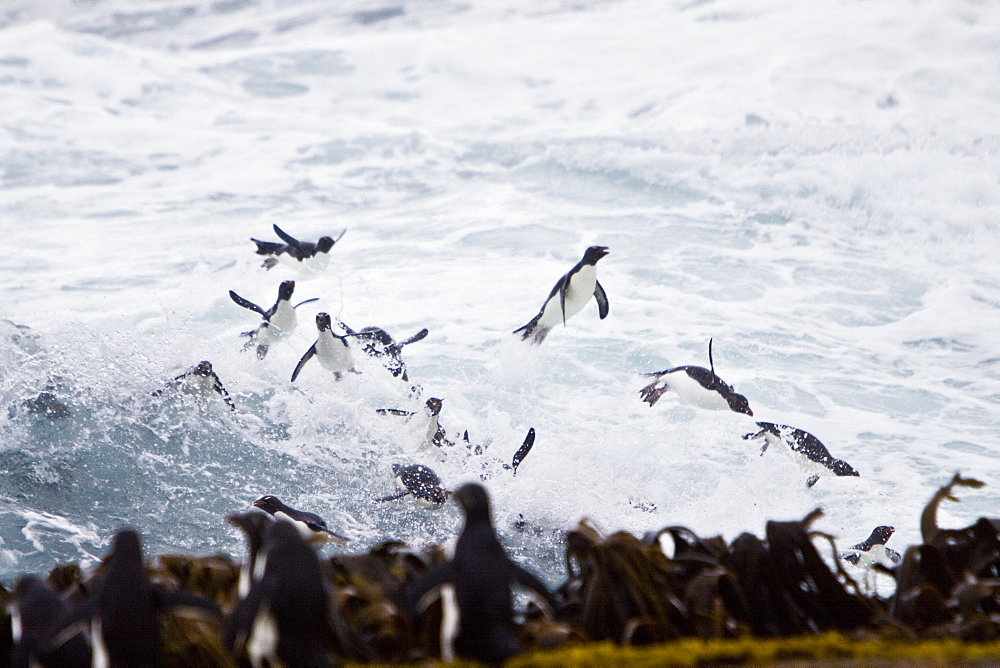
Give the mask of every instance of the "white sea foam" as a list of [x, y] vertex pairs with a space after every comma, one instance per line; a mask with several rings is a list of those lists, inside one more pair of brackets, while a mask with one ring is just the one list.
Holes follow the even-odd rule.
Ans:
[[[29, 330], [0, 322], [0, 408], [2, 577], [103, 551], [109, 534], [125, 523], [139, 527], [150, 550], [240, 551], [242, 543], [220, 518], [266, 492], [322, 515], [359, 550], [385, 538], [448, 541], [460, 523], [455, 507], [431, 514], [403, 501], [377, 505], [370, 500], [393, 491], [392, 463], [427, 462], [452, 486], [477, 478], [486, 462], [499, 525], [516, 555], [559, 580], [561, 532], [586, 516], [605, 528], [642, 532], [677, 523], [728, 538], [824, 507], [819, 527], [853, 545], [879, 524], [895, 525], [894, 548], [918, 541], [920, 506], [958, 468], [989, 483], [941, 513], [954, 526], [994, 512], [1000, 501], [1000, 197], [996, 169], [1000, 143], [995, 39], [1000, 11], [995, 3], [778, 2], [749, 10], [744, 2], [402, 2], [377, 8], [364, 1], [35, 3], [15, 0], [0, 13], [0, 79], [5, 107], [0, 162], [0, 228], [6, 252], [0, 266], [0, 316]], [[707, 365], [707, 339], [715, 338], [715, 370], [750, 401], [756, 418], [809, 430], [862, 476], [824, 480], [807, 490], [794, 464], [740, 438], [757, 427], [747, 416], [698, 410], [667, 393], [653, 409], [639, 401], [640, 373], [685, 364]], [[316, 366], [291, 385], [291, 369], [315, 338], [314, 315], [323, 310], [359, 329], [378, 324], [400, 340], [427, 326], [431, 335], [403, 350], [418, 397], [368, 358], [341, 383]], [[536, 313], [551, 286], [593, 243], [610, 247], [597, 272], [611, 302], [603, 322], [593, 304], [534, 348], [510, 334]], [[228, 289], [267, 305], [285, 278], [297, 280], [296, 299], [322, 298], [301, 308], [299, 329], [261, 361], [239, 349], [257, 317], [230, 302]], [[249, 237], [273, 239], [272, 223], [305, 240], [346, 230], [324, 274], [262, 268]], [[444, 398], [442, 425], [489, 448], [428, 453], [407, 422], [374, 414], [377, 407], [420, 409], [428, 396]], [[202, 359], [209, 359], [240, 409], [233, 415], [221, 401], [151, 393]], [[22, 405], [48, 387], [71, 409], [72, 418], [47, 420]], [[512, 457], [530, 426], [537, 444], [515, 478], [495, 465]], [[63, 518], [73, 540], [45, 539], [38, 517]]]

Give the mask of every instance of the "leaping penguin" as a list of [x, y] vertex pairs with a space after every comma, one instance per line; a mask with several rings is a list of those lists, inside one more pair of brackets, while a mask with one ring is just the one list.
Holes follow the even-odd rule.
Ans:
[[338, 321], [339, 326], [349, 335], [353, 336], [365, 342], [363, 349], [369, 356], [382, 359], [384, 365], [394, 377], [401, 377], [405, 383], [409, 380], [405, 365], [400, 355], [402, 347], [421, 340], [428, 335], [428, 330], [424, 328], [404, 341], [396, 343], [384, 329], [372, 326], [363, 328], [360, 332], [353, 330], [341, 321]]
[[770, 445], [782, 443], [788, 446], [791, 452], [796, 453], [795, 461], [809, 473], [806, 485], [811, 488], [818, 480], [821, 475], [846, 476], [860, 476], [858, 472], [844, 460], [834, 458], [823, 443], [817, 438], [804, 430], [768, 422], [756, 422], [757, 426], [761, 428], [759, 432], [744, 434], [744, 440], [751, 440], [763, 437], [764, 441], [761, 451], [761, 457]]
[[304, 538], [311, 539], [316, 538], [329, 541], [341, 546], [346, 545], [349, 539], [330, 530], [326, 522], [317, 514], [292, 508], [286, 505], [273, 495], [266, 495], [254, 501], [252, 505], [263, 510], [272, 515], [277, 519], [290, 522], [297, 528]]
[[[204, 360], [188, 371], [175, 377], [169, 384], [170, 387], [180, 388], [182, 392], [204, 398], [210, 396], [214, 393], [219, 394], [230, 409], [235, 411], [236, 407], [227, 391], [218, 376], [215, 372], [210, 361]], [[162, 388], [153, 392], [151, 396], [161, 396], [165, 390]]]
[[315, 355], [319, 361], [321, 366], [332, 373], [337, 381], [341, 380], [344, 373], [349, 372], [358, 373], [354, 367], [353, 355], [347, 342], [347, 336], [341, 336], [334, 333], [332, 329], [331, 318], [327, 313], [319, 313], [316, 317], [316, 323], [318, 331], [318, 338], [302, 357], [296, 366], [291, 377], [291, 382], [295, 382], [305, 364]]
[[891, 526], [877, 526], [868, 538], [850, 548], [850, 552], [843, 553], [840, 557], [856, 566], [870, 568], [877, 563], [890, 568], [901, 561], [901, 555], [893, 549], [886, 547], [886, 543], [896, 530]]
[[642, 375], [655, 377], [654, 381], [640, 390], [640, 397], [652, 407], [665, 392], [672, 390], [688, 402], [699, 407], [712, 410], [730, 410], [752, 416], [754, 415], [745, 396], [737, 393], [715, 373], [712, 352], [712, 338], [709, 344], [710, 370], [697, 366], [681, 366], [658, 372], [646, 373]]
[[289, 522], [275, 521], [268, 528], [256, 570], [261, 574], [251, 586], [249, 594], [238, 603], [225, 628], [223, 642], [239, 662], [245, 651], [252, 666], [270, 665], [323, 667], [332, 666], [327, 651], [338, 647], [336, 632], [331, 622], [338, 613], [330, 604], [331, 598], [318, 556], [298, 531]]
[[277, 301], [270, 309], [266, 310], [240, 296], [232, 290], [228, 291], [231, 299], [237, 304], [262, 316], [263, 321], [257, 329], [241, 334], [250, 339], [244, 346], [244, 351], [257, 343], [257, 357], [262, 360], [266, 357], [269, 347], [293, 333], [297, 325], [296, 308], [303, 304], [318, 300], [318, 298], [307, 299], [293, 306], [290, 301], [295, 288], [295, 281], [287, 280], [280, 283]]
[[442, 507], [452, 493], [444, 488], [440, 479], [434, 471], [424, 465], [417, 465], [401, 466], [394, 463], [393, 468], [396, 485], [403, 490], [375, 501], [380, 502], [386, 502], [401, 499], [409, 494], [418, 505], [435, 509]]
[[[460, 658], [498, 665], [519, 651], [513, 619], [513, 603], [511, 587], [516, 584], [535, 592], [555, 611], [558, 602], [537, 577], [512, 561], [499, 541], [492, 523], [489, 497], [483, 485], [473, 483], [464, 485], [453, 494], [464, 511], [465, 523], [455, 547], [453, 558], [416, 580], [406, 593], [406, 608], [415, 621], [420, 610], [426, 607], [433, 592], [441, 588], [445, 604], [444, 619], [452, 619], [457, 615], [457, 634], [454, 638], [453, 648]], [[448, 631], [442, 622], [442, 659], [451, 662], [451, 639], [444, 637]], [[456, 610], [448, 602], [453, 600], [456, 605]]]
[[[443, 405], [443, 399], [432, 397], [426, 400], [424, 414], [428, 417], [425, 444], [440, 447], [451, 447], [456, 444], [447, 438], [447, 431], [440, 423], [440, 415]], [[380, 415], [396, 415], [410, 418], [418, 413], [399, 409], [392, 409], [382, 408], [375, 411]], [[465, 441], [468, 442], [468, 431], [465, 435]]]
[[273, 230], [284, 243], [263, 241], [250, 238], [257, 246], [256, 255], [269, 256], [263, 261], [262, 266], [269, 270], [281, 260], [287, 258], [294, 261], [298, 266], [305, 267], [317, 272], [324, 270], [329, 262], [329, 252], [344, 234], [346, 229], [335, 239], [329, 236], [320, 237], [316, 243], [300, 241], [285, 232], [274, 223]]
[[104, 570], [94, 592], [53, 626], [57, 638], [61, 630], [83, 622], [90, 622], [89, 630], [93, 649], [93, 666], [161, 666], [158, 615], [169, 608], [181, 606], [205, 609], [215, 617], [221, 617], [218, 607], [213, 603], [182, 590], [170, 590], [151, 582], [144, 565], [139, 535], [133, 529], [121, 529], [113, 538], [111, 551], [104, 563]]
[[606, 293], [596, 278], [596, 263], [608, 254], [608, 248], [603, 246], [591, 246], [586, 250], [582, 259], [567, 273], [560, 278], [550, 292], [538, 314], [525, 325], [517, 329], [513, 333], [522, 333], [522, 340], [531, 339], [532, 344], [541, 344], [551, 329], [561, 322], [564, 326], [567, 320], [581, 311], [593, 295], [597, 302], [600, 319], [606, 318], [609, 311], [609, 305]]

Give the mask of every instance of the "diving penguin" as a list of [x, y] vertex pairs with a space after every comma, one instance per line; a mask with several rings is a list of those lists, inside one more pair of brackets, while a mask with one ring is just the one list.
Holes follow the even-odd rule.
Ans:
[[893, 549], [886, 547], [886, 543], [896, 530], [891, 526], [879, 526], [874, 529], [869, 537], [862, 542], [854, 545], [850, 548], [850, 552], [843, 553], [840, 557], [856, 566], [870, 568], [877, 563], [887, 567], [891, 567], [901, 562], [901, 555]]
[[316, 317], [316, 323], [318, 331], [318, 338], [302, 357], [296, 366], [291, 377], [291, 382], [295, 382], [303, 367], [315, 355], [322, 367], [333, 373], [335, 379], [339, 381], [345, 372], [351, 372], [358, 373], [354, 367], [353, 355], [347, 342], [347, 336], [341, 336], [333, 333], [330, 316], [326, 313], [319, 313]]
[[746, 397], [737, 393], [715, 373], [712, 352], [712, 338], [709, 344], [710, 370], [697, 366], [681, 366], [658, 372], [646, 373], [642, 375], [655, 377], [654, 381], [640, 390], [640, 397], [652, 407], [665, 392], [672, 390], [688, 402], [699, 407], [712, 410], [728, 410], [753, 416]]
[[306, 303], [319, 300], [313, 297], [293, 306], [290, 301], [295, 288], [295, 281], [287, 280], [280, 283], [277, 301], [270, 309], [266, 310], [238, 295], [232, 290], [228, 291], [231, 299], [240, 306], [255, 312], [263, 317], [263, 321], [257, 329], [241, 334], [249, 339], [244, 347], [245, 351], [256, 342], [258, 359], [264, 359], [267, 354], [269, 347], [293, 333], [297, 324], [296, 308]]
[[290, 522], [298, 529], [304, 538], [308, 539], [317, 538], [329, 541], [341, 546], [346, 545], [349, 539], [330, 530], [326, 522], [317, 514], [292, 508], [286, 505], [273, 495], [266, 495], [254, 501], [252, 505], [272, 515], [277, 519]]
[[858, 472], [844, 460], [834, 458], [823, 443], [817, 438], [804, 430], [768, 422], [756, 422], [757, 426], [761, 428], [759, 432], [744, 434], [744, 440], [751, 440], [763, 437], [765, 441], [760, 454], [763, 455], [769, 445], [783, 443], [795, 454], [795, 461], [808, 472], [806, 485], [811, 488], [818, 480], [821, 475], [846, 476], [860, 476]]
[[532, 344], [541, 344], [551, 329], [561, 322], [565, 326], [566, 320], [580, 312], [593, 295], [597, 302], [600, 319], [606, 318], [609, 311], [609, 305], [606, 293], [596, 278], [596, 263], [609, 253], [607, 247], [599, 246], [591, 246], [586, 250], [582, 259], [566, 274], [561, 277], [552, 289], [538, 314], [525, 325], [517, 329], [513, 333], [522, 332], [522, 340], [531, 339]]
[[[497, 665], [519, 651], [513, 619], [513, 603], [511, 587], [516, 584], [531, 590], [540, 596], [554, 612], [557, 606], [556, 600], [538, 578], [512, 561], [499, 541], [492, 523], [489, 497], [484, 487], [474, 482], [460, 487], [453, 495], [465, 513], [465, 524], [457, 541], [452, 559], [414, 581], [406, 593], [405, 605], [410, 615], [416, 621], [419, 608], [425, 607], [434, 591], [440, 589], [445, 602], [444, 619], [457, 616], [457, 634], [454, 638], [454, 650], [461, 658]], [[451, 661], [450, 639], [442, 637], [442, 658]], [[446, 629], [442, 623], [443, 637]], [[454, 600], [455, 607], [448, 604]]]
[[273, 230], [284, 243], [271, 242], [251, 239], [257, 246], [256, 255], [268, 256], [261, 265], [269, 270], [281, 260], [287, 260], [288, 264], [305, 268], [318, 272], [325, 269], [329, 261], [329, 252], [342, 237], [346, 229], [335, 239], [329, 236], [320, 237], [316, 243], [300, 241], [285, 232], [274, 223]]
[[420, 506], [437, 509], [444, 505], [452, 493], [443, 487], [440, 479], [434, 471], [424, 465], [415, 465], [401, 466], [394, 463], [393, 470], [397, 487], [403, 490], [396, 493], [376, 500], [378, 502], [386, 502], [400, 499], [408, 495], [412, 496], [415, 503]]

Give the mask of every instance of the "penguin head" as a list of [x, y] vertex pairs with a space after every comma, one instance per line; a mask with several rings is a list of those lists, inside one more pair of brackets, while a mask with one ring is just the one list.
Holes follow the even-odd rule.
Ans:
[[887, 542], [894, 532], [894, 527], [890, 526], [878, 526], [873, 531], [867, 542], [873, 545], [879, 544], [883, 545]]
[[430, 415], [435, 416], [439, 415], [443, 406], [443, 400], [438, 398], [433, 397], [426, 400], [426, 406]]
[[281, 283], [279, 287], [279, 300], [290, 300], [295, 288], [295, 281], [291, 280], [286, 280]]
[[210, 376], [213, 372], [213, 368], [211, 362], [207, 360], [202, 361], [195, 367], [194, 372], [196, 375], [205, 376]]
[[327, 253], [335, 244], [335, 240], [328, 236], [323, 236], [317, 241], [316, 248], [317, 252]]
[[725, 397], [728, 404], [733, 411], [751, 416], [753, 416], [753, 413], [745, 396], [734, 392], [733, 392], [726, 395]]
[[142, 564], [142, 556], [141, 543], [139, 535], [134, 529], [128, 528], [122, 528], [112, 537], [111, 550], [109, 556], [109, 563], [116, 565], [123, 564]]
[[252, 502], [253, 506], [261, 509], [272, 515], [277, 512], [283, 511], [287, 508], [278, 498], [272, 495], [265, 495]]
[[255, 509], [233, 514], [226, 517], [226, 521], [230, 524], [240, 529], [247, 537], [249, 542], [255, 549], [262, 544], [264, 535], [269, 525], [274, 521], [272, 516], [266, 512], [255, 508]]
[[464, 511], [467, 523], [476, 522], [482, 522], [491, 523], [491, 514], [490, 503], [487, 491], [483, 486], [477, 483], [468, 483], [459, 488], [453, 495]]
[[843, 460], [838, 459], [833, 462], [831, 469], [836, 476], [851, 476], [858, 477], [861, 475], [849, 464]]
[[594, 265], [602, 258], [609, 254], [608, 248], [603, 246], [590, 246], [585, 252], [582, 262], [586, 264]]
[[316, 315], [316, 323], [317, 327], [320, 332], [326, 331], [330, 331], [332, 327], [331, 321], [331, 317], [326, 312], [321, 312]]

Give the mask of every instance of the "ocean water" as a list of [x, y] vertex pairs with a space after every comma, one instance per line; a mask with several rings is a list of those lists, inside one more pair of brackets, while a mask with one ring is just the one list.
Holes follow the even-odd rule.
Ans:
[[[896, 550], [919, 541], [919, 510], [957, 470], [988, 483], [941, 508], [942, 525], [961, 526], [1000, 509], [1000, 4], [957, 0], [896, 3], [691, 1], [105, 0], [42, 3], [11, 0], [0, 12], [0, 581], [70, 560], [94, 563], [123, 524], [139, 528], [147, 552], [242, 553], [242, 540], [222, 519], [265, 493], [322, 515], [357, 551], [393, 537], [415, 544], [451, 541], [462, 521], [459, 511], [372, 501], [393, 491], [392, 464], [424, 463], [453, 488], [486, 474], [498, 527], [511, 552], [554, 584], [564, 577], [562, 533], [586, 517], [603, 529], [642, 532], [676, 524], [726, 539], [823, 508], [817, 527], [852, 545], [878, 524], [893, 524]], [[426, 326], [430, 335], [403, 350], [412, 383], [402, 383], [367, 357], [340, 383], [313, 360], [293, 385], [291, 370], [315, 338], [314, 315], [322, 310], [354, 327], [379, 325], [401, 340]], [[610, 316], [601, 321], [593, 304], [534, 348], [510, 334], [536, 313], [555, 281], [593, 244], [610, 247], [597, 272], [610, 300]], [[748, 398], [756, 417], [701, 410], [667, 393], [653, 409], [639, 401], [642, 373], [685, 364], [705, 365], [712, 337], [716, 372]], [[823, 478], [811, 489], [791, 456], [742, 439], [757, 418], [810, 431], [861, 473], [859, 478]], [[268, 307], [287, 278], [297, 280], [300, 327], [261, 362], [240, 347], [258, 318], [229, 300], [229, 289]], [[273, 223], [303, 240], [346, 231], [322, 273], [261, 268], [250, 237], [274, 241]], [[375, 414], [378, 407], [417, 409], [431, 396], [443, 398], [442, 425], [485, 449], [428, 449], [420, 422]], [[238, 409], [158, 388], [202, 359], [210, 359]], [[71, 415], [53, 420], [27, 411], [23, 403], [45, 390], [56, 395]], [[515, 477], [503, 468], [532, 426], [538, 439]]]

